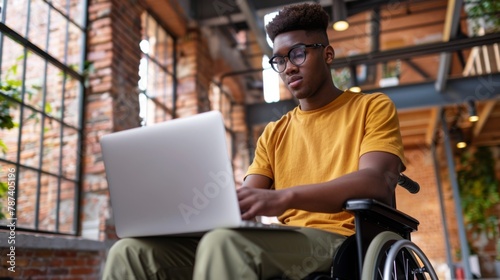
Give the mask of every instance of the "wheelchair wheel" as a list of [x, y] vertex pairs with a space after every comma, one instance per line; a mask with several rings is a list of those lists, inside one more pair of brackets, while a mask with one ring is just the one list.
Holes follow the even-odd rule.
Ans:
[[[438, 279], [429, 261], [418, 247], [410, 241], [404, 239], [396, 233], [385, 231], [376, 236], [370, 244], [364, 260], [361, 280], [365, 280], [414, 279], [422, 280], [427, 278], [428, 275], [432, 279]], [[387, 266], [387, 271], [384, 278], [384, 270]], [[415, 254], [419, 257], [420, 262], [416, 259]]]

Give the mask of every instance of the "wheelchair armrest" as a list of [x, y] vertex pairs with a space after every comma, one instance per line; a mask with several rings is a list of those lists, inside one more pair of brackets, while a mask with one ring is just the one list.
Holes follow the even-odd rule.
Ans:
[[372, 199], [354, 199], [346, 201], [345, 210], [352, 212], [357, 216], [359, 216], [364, 221], [368, 220], [388, 230], [396, 231], [405, 238], [410, 238], [402, 234], [409, 233], [417, 230], [419, 223], [419, 221], [408, 215], [398, 210], [376, 200]]
[[[410, 240], [410, 233], [417, 230], [419, 223], [416, 219], [392, 207], [373, 199], [353, 199], [346, 202], [344, 209], [354, 214], [356, 231], [355, 237], [358, 262], [358, 266], [360, 270], [363, 266], [363, 257], [365, 255], [369, 245], [375, 236], [384, 231], [391, 231], [396, 233], [406, 239]], [[359, 271], [361, 276], [361, 270]]]

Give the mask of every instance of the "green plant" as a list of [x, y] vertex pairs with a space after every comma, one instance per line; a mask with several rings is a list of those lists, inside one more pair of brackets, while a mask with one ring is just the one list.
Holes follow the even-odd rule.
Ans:
[[473, 30], [475, 34], [478, 34], [479, 29], [482, 27], [489, 26], [492, 30], [488, 31], [497, 32], [500, 28], [500, 1], [496, 0], [476, 0], [472, 1], [466, 1], [467, 12], [468, 16], [472, 21], [473, 25]]
[[[18, 63], [24, 58], [24, 54], [16, 59], [16, 63], [7, 69], [3, 80], [0, 81], [0, 131], [5, 129], [9, 130], [17, 126], [12, 117], [11, 110], [16, 108], [21, 101], [22, 85], [22, 80], [17, 78]], [[0, 199], [5, 197], [8, 187], [7, 183], [3, 182], [0, 182]], [[5, 154], [8, 149], [2, 138], [0, 140], [0, 151]], [[0, 201], [0, 220], [5, 218], [3, 211], [3, 206], [1, 200]], [[32, 93], [28, 92], [29, 97], [31, 97]]]
[[461, 154], [460, 161], [460, 166], [457, 172], [457, 178], [460, 190], [465, 223], [468, 231], [475, 237], [479, 234], [485, 233], [489, 239], [493, 239], [499, 236], [498, 229], [499, 220], [493, 208], [500, 202], [499, 187], [499, 183], [495, 173], [495, 162], [491, 151], [489, 147], [478, 147], [474, 150], [469, 150]]

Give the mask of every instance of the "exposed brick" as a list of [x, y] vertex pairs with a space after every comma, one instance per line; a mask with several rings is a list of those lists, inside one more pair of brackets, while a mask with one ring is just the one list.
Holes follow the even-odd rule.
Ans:
[[70, 274], [73, 275], [90, 275], [94, 273], [94, 269], [90, 268], [74, 268], [70, 269]]
[[[54, 256], [59, 257], [75, 257], [77, 254], [77, 252], [68, 250], [58, 250], [54, 251]], [[68, 260], [71, 260], [71, 258], [67, 259], [64, 261]]]

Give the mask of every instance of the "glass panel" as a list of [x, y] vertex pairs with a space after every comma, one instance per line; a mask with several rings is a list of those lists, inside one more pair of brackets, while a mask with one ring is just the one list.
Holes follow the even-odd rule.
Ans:
[[78, 25], [83, 26], [83, 25], [85, 21], [86, 11], [85, 12], [86, 7], [83, 5], [87, 2], [86, 1], [72, 0], [70, 2], [70, 18], [78, 24]]
[[82, 53], [82, 48], [83, 32], [79, 27], [72, 23], [69, 23], [69, 32], [67, 40], [68, 46], [68, 51], [66, 64], [68, 65], [76, 71], [78, 71], [79, 66], [82, 58], [81, 51]]
[[61, 14], [55, 12], [51, 14], [51, 18], [50, 25], [51, 27], [49, 35], [49, 42], [48, 53], [54, 57], [61, 62], [65, 63], [64, 54], [65, 56], [65, 45], [68, 39], [66, 35], [66, 30], [68, 22]]
[[23, 112], [24, 113], [23, 120], [22, 129], [21, 156], [20, 160], [21, 164], [35, 168], [39, 168], [40, 150], [41, 121], [41, 115], [37, 113], [26, 107], [24, 107]]
[[46, 84], [47, 82], [46, 91], [46, 103], [44, 109], [45, 113], [58, 119], [62, 119], [62, 96], [63, 78], [62, 71], [58, 68], [50, 64], [47, 68], [47, 75]]
[[34, 44], [38, 46], [41, 50], [46, 50], [47, 28], [49, 12], [48, 5], [44, 1], [40, 0], [33, 0], [31, 3], [31, 10], [30, 15], [29, 30], [28, 39]]
[[42, 169], [53, 174], [59, 175], [61, 153], [60, 148], [61, 137], [60, 132], [60, 123], [57, 121], [50, 118], [45, 118], [45, 124], [43, 136], [44, 136], [43, 144], [43, 148]]
[[19, 227], [34, 228], [35, 224], [35, 218], [36, 196], [37, 194], [36, 189], [38, 178], [38, 172], [34, 171], [24, 168], [20, 168], [19, 173], [18, 187], [17, 198], [17, 211], [18, 225]]
[[157, 90], [157, 94], [155, 98], [156, 101], [160, 104], [161, 104], [164, 109], [168, 110], [172, 110], [173, 99], [172, 92], [172, 77], [168, 75], [158, 75], [155, 77], [156, 81], [155, 86]]
[[148, 70], [147, 72], [149, 62], [147, 58], [146, 57], [142, 57], [144, 58], [141, 58], [139, 66], [139, 74], [140, 78], [138, 82], [138, 84], [139, 90], [143, 91], [147, 90], [148, 76]]
[[156, 105], [152, 100], [148, 98], [147, 105], [147, 110], [146, 108], [147, 116], [146, 122], [148, 125], [153, 124], [157, 121], [156, 120], [157, 110]]
[[44, 84], [43, 77], [45, 66], [45, 61], [40, 56], [33, 54], [35, 53], [28, 52], [26, 69], [25, 88], [25, 96], [24, 100], [25, 104], [31, 105], [38, 110], [43, 110], [43, 86]]
[[57, 209], [58, 189], [58, 178], [50, 175], [42, 174], [41, 178], [40, 193], [40, 205], [38, 227], [39, 230], [53, 231], [56, 230], [56, 213]]
[[74, 129], [65, 127], [63, 133], [63, 149], [62, 153], [64, 155], [62, 159], [63, 160], [62, 167], [62, 176], [66, 178], [71, 179], [77, 180], [78, 176], [77, 163], [79, 158], [78, 139], [78, 131]]
[[173, 45], [172, 37], [157, 23], [153, 17], [144, 12], [142, 16], [143, 36], [143, 40], [139, 46], [141, 50], [144, 54], [139, 67], [139, 74], [140, 78], [139, 85], [139, 89], [144, 92], [140, 97], [140, 101], [141, 111], [140, 116], [143, 120], [141, 124], [145, 125], [172, 119], [171, 113], [173, 109], [173, 76], [168, 72], [167, 68], [172, 69]]
[[167, 40], [167, 62], [166, 60], [167, 66], [167, 71], [170, 73], [174, 73], [174, 41], [172, 37], [168, 37]]
[[28, 5], [28, 0], [8, 0], [7, 3], [5, 12], [6, 18], [5, 24], [16, 32], [24, 36], [25, 36], [27, 22], [26, 21], [27, 17]]
[[158, 63], [163, 66], [166, 66], [166, 57], [167, 50], [166, 52], [167, 44], [167, 39], [168, 35], [166, 33], [163, 29], [159, 29], [157, 33], [158, 33], [157, 39], [155, 45], [154, 44], [155, 53], [155, 57]]
[[155, 31], [157, 27], [157, 24], [153, 17], [152, 17], [148, 14], [147, 18], [146, 19], [146, 26], [145, 24], [146, 32], [146, 38], [150, 39], [151, 40], [152, 38], [152, 43], [150, 40], [150, 43], [152, 47], [151, 49], [154, 49], [154, 45], [156, 40], [155, 37]]
[[75, 234], [75, 211], [77, 210], [75, 206], [75, 200], [76, 196], [75, 191], [77, 187], [77, 184], [71, 181], [66, 180], [62, 180], [61, 183], [60, 208], [59, 215], [59, 231], [64, 233], [68, 233]]
[[2, 91], [15, 96], [20, 100], [21, 99], [22, 85], [22, 78], [24, 58], [25, 58], [24, 52], [24, 48], [16, 42], [5, 36], [4, 35], [2, 60], [1, 71], [1, 78]]
[[158, 75], [155, 75], [159, 69], [158, 68], [157, 64], [155, 64], [150, 58], [148, 63], [147, 82], [148, 80], [147, 89], [147, 93], [150, 98], [156, 97], [157, 93], [157, 89], [155, 88], [156, 76]]
[[77, 80], [68, 76], [65, 82], [64, 103], [64, 117], [63, 121], [67, 124], [76, 128], [80, 128], [80, 111], [81, 113], [80, 104], [80, 84]]

